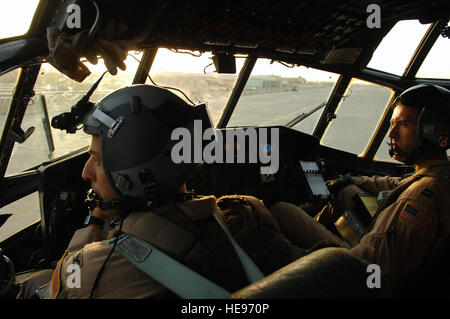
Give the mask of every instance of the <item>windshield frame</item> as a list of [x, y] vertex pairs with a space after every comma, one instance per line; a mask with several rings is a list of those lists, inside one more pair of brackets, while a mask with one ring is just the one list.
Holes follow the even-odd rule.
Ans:
[[24, 131], [21, 126], [23, 118], [27, 109], [29, 102], [34, 95], [33, 89], [40, 70], [41, 64], [25, 67], [20, 70], [18, 79], [6, 118], [2, 134], [0, 138], [0, 178], [4, 178], [11, 154], [16, 142], [15, 136], [18, 135], [23, 137]]
[[[449, 86], [450, 81], [442, 80], [416, 79], [415, 75], [440, 34], [440, 26], [446, 22], [438, 21], [430, 26], [408, 64], [403, 75], [397, 76], [365, 67], [355, 74], [351, 75], [340, 74], [335, 86], [323, 110], [312, 135], [321, 139], [326, 129], [332, 120], [335, 111], [352, 78], [357, 78], [392, 88], [395, 92], [393, 99], [401, 91], [412, 85], [424, 82], [433, 82], [439, 85]], [[11, 138], [11, 132], [21, 132], [22, 128], [20, 127], [29, 98], [34, 94], [32, 89], [39, 72], [40, 65], [25, 67], [21, 70], [0, 141], [0, 175], [4, 177], [14, 144]], [[216, 126], [218, 128], [225, 128], [235, 108], [255, 64], [259, 57], [253, 54], [248, 55], [223, 108], [220, 118]], [[373, 159], [380, 145], [388, 127], [389, 112], [386, 112], [364, 152], [361, 157], [368, 159]], [[144, 55], [134, 77], [133, 84], [140, 83], [145, 83], [148, 73], [151, 69], [158, 48], [149, 48], [144, 51]], [[34, 19], [28, 33], [20, 38], [25, 38], [31, 34], [41, 18], [38, 12], [42, 10], [44, 5], [42, 0], [38, 5]], [[320, 70], [325, 68], [315, 67]]]

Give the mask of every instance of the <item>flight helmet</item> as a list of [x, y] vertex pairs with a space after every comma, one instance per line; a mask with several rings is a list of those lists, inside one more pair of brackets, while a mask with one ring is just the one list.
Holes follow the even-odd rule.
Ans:
[[104, 171], [112, 188], [123, 202], [134, 207], [143, 207], [150, 208], [170, 200], [199, 164], [192, 162], [175, 163], [171, 158], [171, 150], [176, 141], [171, 139], [172, 130], [181, 127], [187, 128], [193, 135], [194, 120], [201, 120], [205, 129], [212, 126], [204, 103], [193, 107], [175, 94], [164, 88], [142, 84], [125, 87], [117, 90], [108, 95], [95, 105], [84, 115], [82, 122], [86, 133], [100, 138]]

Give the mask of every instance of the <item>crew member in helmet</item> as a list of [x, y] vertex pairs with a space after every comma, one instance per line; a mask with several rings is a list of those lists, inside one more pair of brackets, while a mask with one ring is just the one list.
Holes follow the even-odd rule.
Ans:
[[[251, 247], [237, 237], [236, 241], [245, 248], [261, 246], [260, 253], [250, 250], [254, 262], [249, 271], [244, 271], [241, 261], [245, 257], [239, 257], [224, 230], [215, 219], [218, 212], [225, 215], [231, 233], [245, 233], [238, 215], [227, 215], [216, 208], [224, 202], [212, 196], [197, 196], [187, 191], [185, 182], [199, 164], [193, 162], [175, 164], [171, 158], [171, 150], [176, 141], [172, 141], [171, 134], [175, 128], [184, 127], [193, 132], [195, 120], [209, 121], [204, 105], [193, 107], [168, 90], [148, 85], [135, 85], [117, 90], [107, 96], [96, 105], [86, 104], [89, 109], [82, 119], [85, 133], [92, 135], [92, 141], [88, 152], [90, 156], [82, 170], [82, 178], [90, 183], [92, 188], [87, 199], [91, 210], [84, 227], [75, 232], [64, 255], [51, 273], [51, 281], [36, 291], [43, 279], [35, 279], [24, 283], [20, 296], [27, 297], [35, 293], [44, 298], [140, 298], [187, 297], [200, 295], [182, 295], [172, 286], [167, 285], [166, 281], [185, 289], [198, 289], [203, 284], [186, 278], [176, 282], [173, 259], [220, 287], [218, 296], [233, 292], [249, 284], [248, 278], [261, 278], [304, 254], [303, 250], [293, 246], [281, 233], [271, 214], [258, 199], [248, 196], [224, 198], [229, 201], [244, 200], [253, 211], [246, 218], [254, 218], [254, 213], [259, 215], [257, 228], [265, 229], [258, 244], [258, 237]], [[161, 274], [148, 273], [135, 265], [145, 261], [157, 262], [161, 265], [148, 267], [152, 272], [156, 268]], [[104, 241], [102, 228], [106, 218], [111, 218], [114, 226]], [[265, 239], [279, 247], [275, 252], [264, 254], [267, 249]], [[79, 278], [75, 278], [73, 272], [66, 271], [70, 265], [78, 267], [81, 271]], [[143, 241], [152, 245], [152, 249], [144, 245]], [[246, 260], [245, 265], [253, 263]], [[50, 273], [46, 271], [47, 280]]]
[[[362, 188], [373, 193], [383, 190], [393, 190], [378, 210], [372, 227], [355, 247], [350, 247], [352, 252], [374, 264], [378, 264], [385, 277], [384, 287], [388, 286], [395, 288], [402, 285], [425, 263], [439, 255], [450, 242], [450, 164], [446, 152], [449, 148], [450, 114], [450, 91], [439, 86], [428, 84], [421, 84], [405, 90], [392, 104], [393, 112], [388, 135], [391, 141], [389, 153], [394, 159], [413, 166], [415, 170], [414, 174], [402, 180], [398, 178], [377, 176], [369, 177], [352, 177], [347, 180], [352, 184], [341, 190], [347, 190], [347, 201]], [[287, 238], [300, 247], [311, 246], [322, 240], [335, 239], [335, 235], [328, 231], [298, 207], [287, 203], [277, 203], [271, 209]]]

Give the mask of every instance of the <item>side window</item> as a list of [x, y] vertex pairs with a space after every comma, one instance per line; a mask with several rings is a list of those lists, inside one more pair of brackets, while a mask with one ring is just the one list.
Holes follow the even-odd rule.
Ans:
[[354, 79], [348, 88], [336, 112], [336, 117], [330, 124], [321, 140], [321, 144], [359, 155], [363, 153], [375, 130], [390, 100], [393, 93], [390, 89], [364, 81]]
[[7, 38], [22, 35], [28, 32], [34, 15], [37, 7], [39, 3], [39, 0], [22, 0], [20, 1], [1, 1], [0, 6], [0, 38]]
[[[423, 62], [416, 75], [417, 78], [431, 78], [450, 79], [450, 62], [448, 58], [448, 53], [450, 50], [450, 40], [442, 35], [437, 39], [429, 53]], [[450, 28], [450, 23], [448, 23], [446, 28]]]
[[19, 69], [15, 69], [17, 70], [12, 71], [0, 76], [0, 132], [2, 132], [4, 127], [5, 122], [11, 102], [15, 85], [17, 81], [19, 73]]
[[404, 72], [406, 67], [430, 25], [430, 24], [423, 25], [417, 20], [404, 20], [396, 23], [396, 24], [383, 39], [375, 51], [370, 62], [368, 63], [367, 67], [377, 70], [397, 75], [402, 75]]
[[9, 237], [15, 233], [23, 228], [27, 227], [40, 220], [40, 214], [39, 197], [38, 192], [35, 192], [18, 200], [8, 205], [4, 206], [0, 208], [0, 214], [13, 214], [2, 226], [0, 229], [0, 242], [5, 239]]
[[390, 140], [388, 136], [389, 130], [388, 131], [385, 136], [382, 143], [379, 148], [376, 154], [374, 159], [379, 161], [383, 161], [397, 163], [399, 162], [393, 159], [393, 158], [389, 156], [389, 147], [387, 143], [391, 141]]
[[[25, 131], [34, 126], [34, 131], [28, 139], [22, 144], [16, 143], [11, 156], [5, 176], [12, 175], [40, 164], [45, 161], [56, 158], [89, 145], [91, 139], [89, 135], [79, 132], [75, 134], [68, 134], [64, 131], [52, 128], [50, 124], [53, 117], [64, 112], [69, 112], [71, 107], [78, 102], [80, 98], [86, 94], [91, 87], [106, 69], [101, 60], [96, 65], [86, 64], [92, 73], [81, 83], [75, 82], [58, 71], [48, 64], [43, 64], [34, 87], [35, 95], [29, 103], [21, 125], [22, 129]], [[125, 61], [127, 68], [125, 72], [119, 71], [117, 75], [113, 76], [107, 73], [89, 100], [95, 103], [116, 89], [131, 84], [138, 64], [133, 58], [129, 57]]]

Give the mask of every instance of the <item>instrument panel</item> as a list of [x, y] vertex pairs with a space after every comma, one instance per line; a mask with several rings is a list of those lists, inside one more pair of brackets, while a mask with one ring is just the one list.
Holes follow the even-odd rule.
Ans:
[[[267, 206], [279, 201], [287, 201], [298, 205], [308, 201], [320, 204], [330, 196], [322, 175], [322, 162], [317, 160], [319, 156], [319, 143], [318, 139], [310, 135], [284, 127], [269, 127], [263, 132], [260, 127], [255, 131], [268, 133], [267, 137], [258, 135], [252, 144], [251, 135], [244, 139], [226, 140], [224, 154], [224, 162], [203, 164], [188, 182], [188, 189], [192, 189], [198, 194], [212, 194], [218, 196], [233, 194], [242, 194], [255, 196], [263, 200]], [[246, 133], [247, 128], [222, 129], [222, 136], [231, 136], [231, 129], [237, 136], [239, 131]], [[254, 156], [255, 148], [255, 142], [259, 149], [258, 157]], [[227, 158], [237, 159], [233, 162], [226, 162]], [[261, 154], [266, 155], [266, 161], [261, 161], [265, 158]], [[272, 171], [265, 169], [271, 167]], [[230, 155], [230, 151], [235, 153]]]

